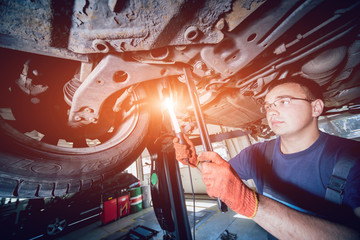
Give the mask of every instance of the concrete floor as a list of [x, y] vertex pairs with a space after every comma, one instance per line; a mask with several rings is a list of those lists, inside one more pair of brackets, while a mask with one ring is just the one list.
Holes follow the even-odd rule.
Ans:
[[[267, 239], [267, 232], [251, 220], [243, 217], [240, 215], [230, 210], [226, 213], [221, 213], [218, 209], [216, 201], [211, 199], [197, 199], [195, 205], [195, 215], [196, 227], [195, 238], [200, 240], [204, 239], [209, 240], [226, 239], [221, 237], [225, 230], [232, 234], [236, 234], [238, 239], [244, 240], [253, 239], [260, 240]], [[163, 234], [156, 218], [152, 207], [141, 210], [140, 212], [129, 215], [118, 220], [104, 225], [99, 221], [95, 222], [80, 229], [76, 230], [56, 239], [63, 240], [115, 240], [124, 239], [124, 236], [132, 229], [139, 225], [144, 226], [160, 232], [151, 239], [156, 240], [163, 239]], [[193, 216], [193, 203], [192, 199], [187, 199], [186, 204], [188, 212], [189, 220], [192, 230], [194, 225]]]

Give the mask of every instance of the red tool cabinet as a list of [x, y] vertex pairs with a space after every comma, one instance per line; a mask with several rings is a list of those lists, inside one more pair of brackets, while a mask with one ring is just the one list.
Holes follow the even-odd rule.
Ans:
[[114, 199], [113, 199], [106, 201], [103, 202], [103, 210], [101, 214], [100, 213], [100, 218], [103, 224], [104, 224], [108, 223], [117, 219], [117, 198], [116, 198]]

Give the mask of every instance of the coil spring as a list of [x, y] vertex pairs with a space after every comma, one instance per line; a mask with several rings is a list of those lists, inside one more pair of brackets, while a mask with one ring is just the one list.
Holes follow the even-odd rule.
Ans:
[[82, 82], [79, 80], [80, 76], [81, 75], [77, 74], [73, 78], [64, 85], [63, 89], [64, 99], [66, 103], [70, 106], [71, 106], [73, 97], [77, 89], [78, 89]]

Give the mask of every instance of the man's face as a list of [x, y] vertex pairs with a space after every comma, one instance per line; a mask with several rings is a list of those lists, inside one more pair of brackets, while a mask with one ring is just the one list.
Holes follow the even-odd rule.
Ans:
[[309, 100], [304, 90], [301, 86], [295, 83], [285, 83], [274, 88], [266, 95], [265, 99], [265, 103], [271, 104], [275, 101], [280, 99], [299, 98], [290, 100], [285, 102], [281, 100], [276, 102], [276, 104], [271, 105], [266, 114], [267, 119], [270, 127], [274, 133], [280, 136], [291, 136], [295, 134], [298, 134], [308, 129], [313, 130], [314, 126], [317, 128], [317, 125], [314, 125], [314, 121], [318, 121], [313, 115], [313, 109], [311, 101], [306, 101]]

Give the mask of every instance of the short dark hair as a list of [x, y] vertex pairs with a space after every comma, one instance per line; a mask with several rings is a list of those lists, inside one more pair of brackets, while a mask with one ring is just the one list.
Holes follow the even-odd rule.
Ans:
[[304, 78], [298, 77], [289, 77], [291, 78], [287, 78], [279, 80], [272, 81], [268, 86], [267, 88], [267, 92], [271, 91], [274, 88], [280, 85], [288, 83], [293, 83], [297, 84], [304, 89], [305, 93], [306, 93], [308, 98], [312, 100], [320, 99], [323, 100], [323, 92], [322, 88], [319, 84], [312, 80]]

